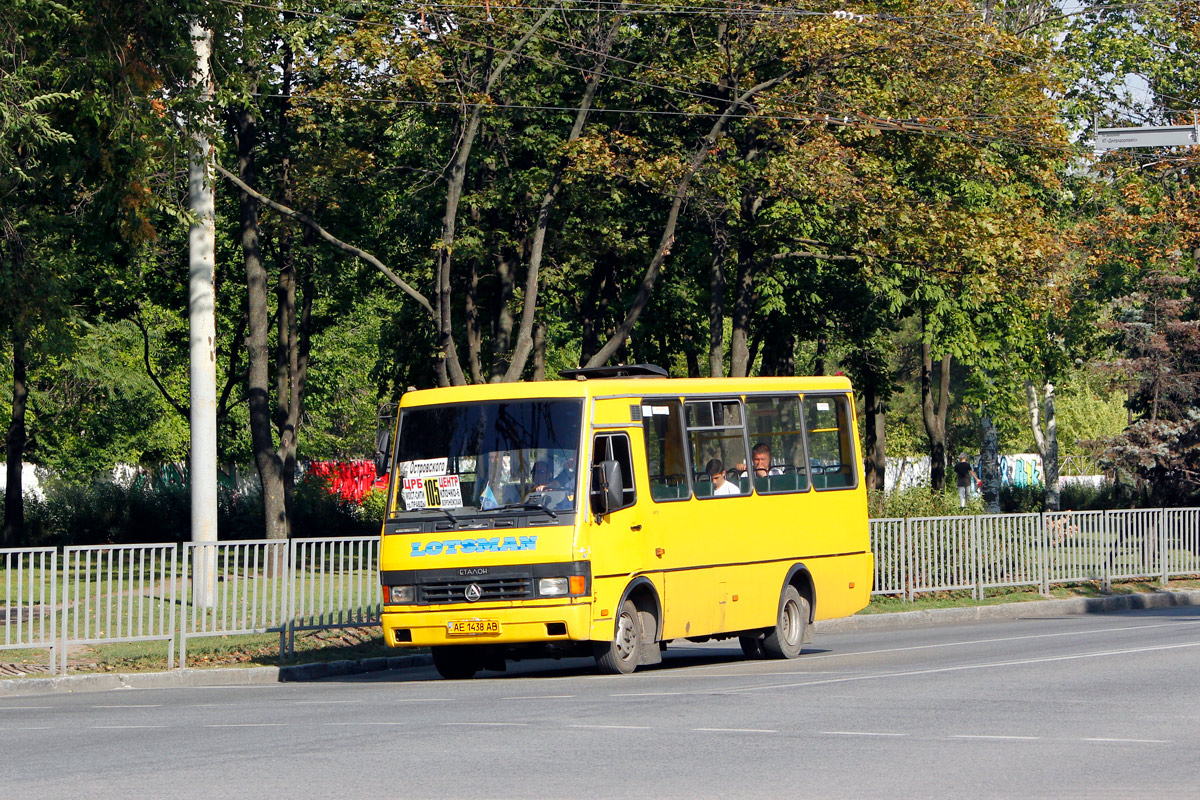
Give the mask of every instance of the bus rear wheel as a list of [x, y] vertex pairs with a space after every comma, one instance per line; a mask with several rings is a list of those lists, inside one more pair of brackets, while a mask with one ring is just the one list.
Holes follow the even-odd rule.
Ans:
[[431, 651], [434, 666], [438, 673], [445, 679], [470, 679], [481, 669], [481, 660], [474, 647], [464, 646], [432, 646]]
[[787, 585], [782, 594], [776, 625], [768, 632], [762, 643], [763, 649], [767, 657], [783, 659], [795, 658], [800, 654], [809, 617], [809, 605], [807, 600], [801, 596], [794, 586]]
[[622, 604], [614, 625], [615, 631], [613, 640], [595, 646], [595, 658], [600, 671], [610, 674], [629, 674], [635, 670], [640, 660], [643, 637], [641, 616], [632, 600], [626, 599]]

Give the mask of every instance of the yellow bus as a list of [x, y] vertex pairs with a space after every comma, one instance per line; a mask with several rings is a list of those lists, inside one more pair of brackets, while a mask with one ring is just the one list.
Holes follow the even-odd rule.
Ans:
[[603, 672], [624, 673], [661, 661], [661, 653], [672, 640], [702, 641], [736, 637], [749, 658], [794, 658], [810, 638], [810, 622], [852, 614], [868, 603], [873, 573], [865, 492], [860, 475], [853, 393], [846, 377], [677, 379], [651, 364], [563, 371], [563, 381], [477, 385], [407, 392], [401, 397], [392, 450], [390, 487], [379, 560], [384, 599], [382, 626], [390, 647], [431, 647], [434, 665], [445, 678], [469, 678], [481, 669], [503, 669], [507, 659], [592, 655]]

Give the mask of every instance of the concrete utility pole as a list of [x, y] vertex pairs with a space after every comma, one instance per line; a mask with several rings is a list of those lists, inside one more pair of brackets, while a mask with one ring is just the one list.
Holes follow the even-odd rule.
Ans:
[[[212, 95], [210, 60], [213, 34], [194, 22], [189, 29], [196, 55], [195, 85], [201, 89], [202, 119], [193, 127], [189, 167], [189, 206], [196, 219], [189, 236], [190, 411], [191, 454], [190, 461], [192, 542], [217, 542], [217, 487], [215, 331], [215, 220], [212, 151], [206, 134], [212, 123], [209, 106]], [[215, 548], [201, 548], [194, 563], [193, 602], [202, 607], [211, 607], [215, 596]]]

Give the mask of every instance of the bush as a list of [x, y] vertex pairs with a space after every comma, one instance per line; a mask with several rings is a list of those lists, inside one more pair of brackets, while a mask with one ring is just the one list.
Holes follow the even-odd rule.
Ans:
[[965, 508], [960, 507], [956, 489], [939, 493], [935, 493], [925, 487], [910, 487], [886, 493], [869, 492], [868, 497], [869, 516], [873, 518], [889, 518], [954, 516], [983, 513], [982, 499], [976, 496], [970, 498]]
[[[25, 499], [26, 533], [23, 546], [53, 546], [183, 542], [191, 539], [190, 488], [183, 485], [153, 486], [149, 484], [125, 486], [107, 481], [88, 484], [49, 483], [44, 500], [28, 494]], [[380, 490], [369, 492], [360, 506], [329, 493], [325, 481], [314, 476], [300, 480], [293, 497], [293, 536], [354, 536], [378, 534], [383, 517], [386, 494]], [[262, 539], [264, 533], [264, 516], [261, 490], [239, 491], [225, 486], [218, 486], [218, 538], [222, 540]]]
[[377, 515], [369, 518], [363, 507], [346, 500], [339, 495], [330, 493], [326, 479], [310, 472], [305, 474], [297, 485], [293, 495], [293, 537], [330, 537], [374, 535], [379, 533], [383, 515], [382, 506]]
[[155, 490], [147, 486], [122, 486], [108, 481], [82, 485], [51, 485], [47, 487], [45, 500], [26, 496], [26, 543], [37, 546], [177, 542], [190, 539], [190, 493], [186, 487], [170, 486]]
[[1043, 511], [1045, 506], [1045, 487], [1041, 484], [1034, 484], [1026, 486], [1018, 486], [1010, 484], [1001, 486], [1000, 495], [1000, 509], [1002, 513], [1039, 513]]

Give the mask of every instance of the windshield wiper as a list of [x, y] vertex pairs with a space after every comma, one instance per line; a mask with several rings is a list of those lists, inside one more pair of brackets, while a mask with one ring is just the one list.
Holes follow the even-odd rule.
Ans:
[[443, 513], [457, 526], [459, 522], [458, 518], [452, 514], [449, 510], [443, 507], [426, 507], [419, 510], [423, 512], [439, 512]]
[[540, 511], [547, 513], [550, 517], [557, 519], [558, 515], [552, 510], [540, 504], [528, 502], [520, 502], [518, 503], [510, 503], [497, 507], [495, 511], [519, 510]]

